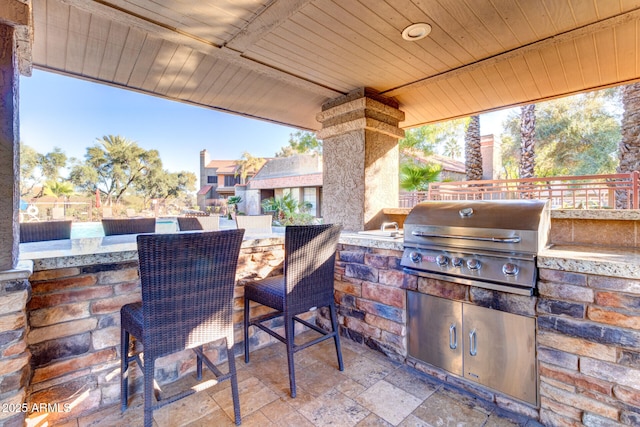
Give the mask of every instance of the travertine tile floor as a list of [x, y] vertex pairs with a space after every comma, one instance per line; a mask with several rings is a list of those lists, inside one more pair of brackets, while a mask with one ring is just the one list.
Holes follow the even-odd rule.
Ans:
[[[286, 353], [284, 344], [278, 343], [251, 353], [251, 361], [247, 366], [241, 356], [236, 359], [243, 426], [296, 426], [466, 426], [512, 426], [531, 427], [541, 425], [534, 421], [510, 416], [489, 405], [435, 381], [415, 370], [392, 361], [377, 352], [343, 338], [342, 343], [345, 368], [343, 372], [337, 371], [337, 362], [332, 339], [308, 348], [296, 354], [297, 397], [293, 400], [289, 395]], [[154, 427], [190, 426], [233, 426], [233, 409], [229, 381], [154, 411]], [[118, 405], [68, 423], [65, 427], [130, 426], [142, 425], [143, 416], [142, 395], [136, 395], [132, 399], [128, 410], [122, 415]], [[171, 390], [162, 390], [169, 394], [195, 383], [195, 373], [171, 385]]]

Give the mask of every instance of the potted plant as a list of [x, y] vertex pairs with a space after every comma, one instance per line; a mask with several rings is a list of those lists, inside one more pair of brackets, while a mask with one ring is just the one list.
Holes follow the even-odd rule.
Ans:
[[227, 204], [231, 206], [232, 206], [232, 210], [228, 214], [228, 219], [234, 219], [238, 212], [238, 204], [242, 202], [242, 198], [239, 196], [232, 196], [227, 199]]

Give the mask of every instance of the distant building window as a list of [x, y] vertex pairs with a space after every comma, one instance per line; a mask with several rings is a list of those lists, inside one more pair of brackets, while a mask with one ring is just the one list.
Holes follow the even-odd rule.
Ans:
[[224, 177], [224, 186], [227, 187], [232, 187], [236, 185], [236, 184], [240, 184], [240, 176], [226, 175]]
[[217, 184], [218, 182], [218, 178], [215, 174], [214, 176], [208, 176], [207, 179], [207, 183], [210, 184]]
[[317, 195], [315, 187], [305, 187], [303, 190], [303, 201], [310, 206], [308, 213], [314, 216], [317, 216]]

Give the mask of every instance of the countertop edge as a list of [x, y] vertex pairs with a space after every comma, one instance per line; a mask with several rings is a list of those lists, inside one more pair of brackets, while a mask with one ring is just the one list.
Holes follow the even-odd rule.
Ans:
[[[566, 245], [564, 246], [553, 246], [540, 251], [537, 258], [537, 264], [539, 268], [632, 279], [640, 279], [640, 250], [632, 248], [608, 248], [592, 246], [580, 246]], [[107, 246], [99, 246], [99, 250], [92, 250], [85, 248], [76, 252], [65, 247], [38, 250], [37, 246], [31, 247], [20, 254], [21, 261], [33, 261], [33, 270], [42, 270], [85, 266], [95, 264], [130, 262], [138, 261], [135, 241], [117, 243], [111, 251]], [[339, 244], [370, 248], [400, 251], [405, 250], [402, 237], [395, 238], [367, 236], [346, 232], [341, 234]], [[284, 235], [266, 235], [264, 236], [253, 236], [243, 241], [242, 248], [280, 245], [284, 244]], [[76, 242], [82, 247], [81, 242]]]
[[542, 250], [538, 255], [537, 260], [538, 268], [542, 268], [555, 270], [632, 279], [640, 279], [640, 251], [632, 248], [607, 248], [591, 246], [578, 246], [566, 245], [564, 246], [556, 246]]

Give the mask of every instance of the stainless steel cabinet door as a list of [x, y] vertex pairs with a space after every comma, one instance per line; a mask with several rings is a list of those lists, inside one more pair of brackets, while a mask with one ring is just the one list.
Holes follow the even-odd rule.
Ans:
[[412, 291], [407, 291], [408, 313], [408, 354], [413, 357], [444, 369], [456, 375], [462, 376], [462, 349], [463, 345], [462, 326], [462, 303], [441, 298], [427, 295]]
[[464, 377], [532, 404], [537, 404], [537, 373], [535, 357], [535, 319], [471, 305], [464, 304], [464, 323], [463, 327], [464, 343]]

